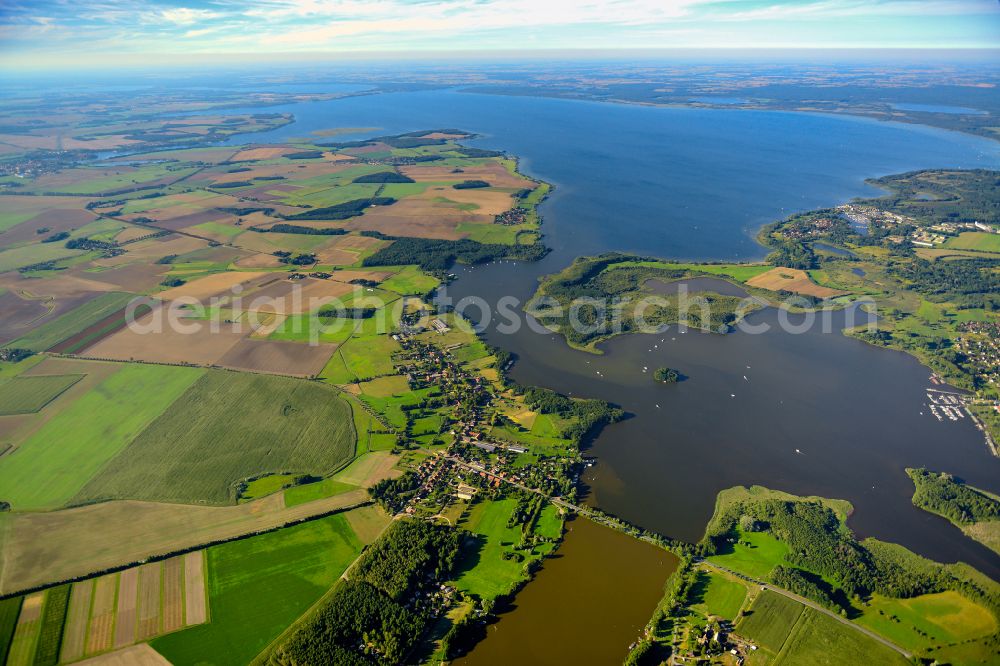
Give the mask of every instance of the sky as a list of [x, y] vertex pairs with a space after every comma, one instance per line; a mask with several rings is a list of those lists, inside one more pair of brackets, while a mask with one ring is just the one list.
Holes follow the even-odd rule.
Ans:
[[580, 50], [686, 48], [1000, 48], [1000, 0], [0, 0], [0, 68], [67, 68], [94, 65], [125, 66], [170, 63], [172, 59], [217, 55], [257, 60], [297, 54], [351, 54], [536, 50]]

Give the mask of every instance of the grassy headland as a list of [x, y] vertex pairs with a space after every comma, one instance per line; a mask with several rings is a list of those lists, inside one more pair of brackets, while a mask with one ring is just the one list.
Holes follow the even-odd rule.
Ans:
[[913, 505], [945, 518], [961, 529], [966, 535], [981, 542], [1000, 554], [1000, 498], [988, 492], [971, 487], [949, 474], [910, 468], [906, 472], [914, 482], [915, 490], [913, 497]]
[[[852, 663], [865, 654], [881, 663], [907, 663], [901, 655], [863, 632], [870, 631], [920, 659], [960, 664], [987, 661], [998, 646], [996, 630], [1000, 623], [1000, 585], [964, 564], [940, 564], [921, 557], [902, 547], [872, 539], [857, 541], [845, 522], [853, 507], [846, 501], [797, 496], [756, 486], [731, 488], [720, 493], [703, 541], [696, 547], [703, 559], [687, 557], [666, 585], [664, 597], [647, 628], [641, 651], [662, 656], [673, 653], [693, 657], [709, 657], [734, 647], [756, 659], [786, 663], [816, 663], [817, 642], [823, 643], [825, 663]], [[803, 633], [816, 632], [814, 640], [804, 640]], [[812, 608], [788, 592], [816, 604]], [[747, 644], [757, 645], [756, 651], [747, 651]], [[846, 624], [830, 614], [851, 620]]]

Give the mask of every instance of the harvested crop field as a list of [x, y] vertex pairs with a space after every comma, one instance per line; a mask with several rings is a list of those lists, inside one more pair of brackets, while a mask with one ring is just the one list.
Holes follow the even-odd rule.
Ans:
[[207, 621], [207, 608], [205, 590], [204, 561], [204, 553], [200, 550], [183, 555], [185, 589], [184, 590], [186, 625], [193, 625], [202, 624]]
[[170, 662], [163, 657], [147, 644], [139, 644], [104, 654], [79, 662], [77, 666], [170, 666]]
[[394, 469], [399, 460], [398, 456], [385, 451], [377, 451], [365, 454], [361, 456], [345, 469], [337, 474], [334, 478], [339, 482], [366, 488], [370, 487], [382, 479], [395, 477], [401, 475], [401, 471]]
[[316, 252], [318, 263], [322, 265], [337, 266], [343, 266], [352, 265], [358, 262], [359, 258], [359, 254], [346, 249], [334, 246], [329, 246]]
[[45, 316], [50, 311], [41, 300], [31, 300], [20, 297], [8, 290], [0, 294], [0, 310], [5, 314], [0, 320], [0, 345], [8, 342], [26, 333], [31, 324]]
[[381, 248], [389, 245], [390, 241], [367, 236], [351, 234], [334, 237], [336, 239], [316, 251], [320, 264], [331, 265], [351, 265]]
[[[235, 506], [217, 507], [132, 501], [108, 502], [52, 512], [14, 513], [8, 517], [9, 525], [5, 541], [5, 565], [0, 575], [0, 594], [6, 594], [58, 579], [68, 579], [161, 555], [274, 528], [310, 517], [369, 502], [367, 491], [361, 489], [287, 508], [280, 493]], [[102, 576], [95, 591], [94, 606], [97, 610]], [[92, 638], [95, 630], [93, 621], [90, 632]], [[115, 599], [112, 586], [111, 603]]]
[[456, 240], [464, 236], [457, 231], [458, 224], [473, 223], [482, 220], [480, 216], [422, 198], [411, 197], [397, 202], [391, 206], [382, 206], [368, 209], [363, 215], [348, 220], [345, 227], [355, 231], [376, 231], [393, 236], [406, 236], [437, 239]]
[[60, 660], [64, 662], [76, 661], [85, 655], [87, 632], [94, 586], [94, 580], [89, 580], [72, 585], [69, 609], [61, 647]]
[[142, 641], [161, 633], [161, 562], [144, 564], [138, 568], [139, 576], [137, 621], [137, 640]]
[[0, 416], [34, 413], [39, 411], [76, 383], [82, 379], [83, 375], [50, 375], [48, 376], [35, 376], [17, 377], [6, 382], [0, 384]]
[[96, 344], [105, 338], [123, 329], [128, 325], [130, 317], [140, 319], [146, 313], [152, 311], [148, 304], [141, 304], [131, 309], [124, 309], [114, 312], [50, 348], [48, 351], [55, 353], [68, 354], [79, 353]]
[[480, 165], [463, 167], [463, 172], [458, 174], [453, 173], [453, 167], [447, 166], [432, 166], [426, 165], [404, 166], [400, 168], [400, 172], [418, 182], [459, 182], [469, 180], [484, 180], [494, 187], [519, 189], [524, 188], [533, 188], [536, 183], [526, 178], [512, 174], [502, 165], [495, 162]]
[[233, 162], [268, 160], [278, 158], [287, 153], [295, 152], [299, 149], [283, 146], [270, 147], [261, 147], [242, 150], [229, 159]]
[[120, 572], [118, 579], [118, 590], [115, 627], [113, 646], [117, 649], [134, 643], [136, 638], [136, 628], [139, 576], [139, 569], [131, 568]]
[[220, 324], [220, 330], [212, 332], [208, 320], [180, 321], [183, 328], [164, 325], [154, 332], [146, 333], [140, 332], [153, 321], [153, 315], [138, 319], [136, 328], [127, 327], [101, 340], [87, 349], [85, 355], [90, 358], [120, 361], [136, 360], [155, 363], [176, 364], [215, 365], [225, 354], [251, 332], [250, 327], [245, 323], [236, 326]]
[[237, 482], [267, 473], [329, 474], [354, 456], [355, 435], [350, 407], [334, 390], [322, 384], [282, 377], [210, 370], [96, 475], [76, 497], [77, 501], [124, 499], [217, 504], [235, 504]]
[[271, 340], [244, 339], [239, 342], [217, 361], [217, 365], [233, 369], [301, 377], [315, 377], [322, 371], [336, 349], [336, 345], [324, 344], [305, 344], [294, 342]]
[[271, 283], [259, 290], [247, 295], [244, 299], [244, 306], [248, 311], [271, 312], [288, 315], [311, 312], [355, 290], [356, 286], [333, 280], [307, 278], [299, 280], [281, 280]]
[[[195, 552], [165, 560], [146, 564], [49, 590], [45, 599], [42, 629], [35, 656], [36, 664], [43, 651], [53, 656], [45, 663], [56, 663], [55, 654], [61, 662], [71, 662], [112, 649], [118, 649], [206, 621], [205, 600], [205, 580], [202, 570], [202, 552]], [[189, 603], [185, 619], [185, 597]]]
[[178, 287], [172, 288], [156, 294], [157, 298], [166, 301], [182, 298], [192, 298], [203, 302], [213, 296], [231, 292], [236, 285], [242, 285], [267, 273], [249, 271], [243, 272], [229, 271], [214, 274], [194, 280]]
[[[162, 570], [163, 582], [162, 595], [163, 599], [162, 614], [162, 632], [167, 633], [180, 629], [184, 624], [185, 611], [184, 604], [185, 593], [184, 558], [180, 556], [164, 561]], [[192, 594], [189, 588], [188, 594]]]
[[754, 277], [746, 281], [747, 285], [774, 291], [784, 291], [821, 298], [831, 298], [849, 293], [839, 290], [820, 286], [813, 282], [806, 271], [798, 269], [782, 268], [775, 268]]
[[358, 538], [363, 543], [368, 544], [374, 542], [384, 529], [391, 522], [392, 517], [376, 504], [358, 508], [343, 514]]
[[273, 255], [261, 252], [247, 256], [238, 260], [235, 265], [241, 268], [247, 269], [264, 268], [278, 268], [283, 266], [279, 259]]
[[481, 215], [494, 216], [511, 209], [515, 203], [510, 193], [482, 188], [461, 189], [447, 188], [432, 188], [427, 191], [427, 196], [436, 197], [442, 197], [448, 201], [476, 206], [475, 213]]
[[94, 589], [89, 628], [86, 643], [86, 653], [91, 654], [111, 649], [113, 636], [118, 580], [118, 574], [110, 574], [94, 580]]

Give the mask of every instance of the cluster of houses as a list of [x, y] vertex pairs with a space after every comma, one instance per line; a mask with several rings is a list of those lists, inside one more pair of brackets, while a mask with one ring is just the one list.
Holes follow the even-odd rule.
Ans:
[[[54, 173], [72, 167], [84, 158], [84, 154], [80, 151], [59, 150], [53, 151], [38, 151], [19, 158], [0, 162], [0, 177], [13, 177], [21, 179], [35, 178], [48, 173]], [[5, 185], [5, 187], [15, 187], [21, 185], [18, 183]]]
[[958, 330], [965, 335], [959, 335], [955, 341], [955, 346], [968, 358], [968, 365], [976, 369], [976, 373], [982, 381], [992, 386], [1000, 386], [1000, 322], [991, 322], [969, 321], [959, 325]]
[[679, 664], [705, 664], [709, 663], [734, 664], [742, 666], [748, 654], [757, 651], [757, 646], [732, 633], [732, 623], [720, 618], [711, 617], [704, 627], [692, 626], [686, 646], [675, 645], [675, 650], [667, 663], [672, 665]]
[[929, 227], [917, 229], [911, 233], [910, 240], [915, 245], [923, 247], [931, 247], [945, 243], [949, 237], [965, 232], [1000, 233], [1000, 228], [995, 228], [987, 224], [978, 221], [966, 223], [956, 223], [948, 222], [936, 224]]
[[526, 222], [528, 211], [525, 207], [516, 206], [495, 216], [494, 223], [507, 226], [511, 226], [523, 224]]
[[903, 225], [913, 224], [914, 222], [911, 218], [891, 211], [887, 211], [871, 205], [849, 203], [836, 207], [837, 211], [856, 226], [867, 228], [877, 227], [882, 228], [891, 228]]

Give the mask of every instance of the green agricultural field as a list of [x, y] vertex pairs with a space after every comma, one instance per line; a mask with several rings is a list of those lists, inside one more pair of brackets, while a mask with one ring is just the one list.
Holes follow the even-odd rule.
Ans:
[[714, 615], [732, 621], [736, 619], [747, 595], [747, 589], [745, 585], [738, 581], [712, 571], [700, 571], [692, 591], [692, 607], [707, 616]]
[[35, 328], [28, 334], [13, 342], [8, 346], [38, 351], [44, 351], [116, 312], [124, 308], [135, 295], [122, 292], [108, 292], [100, 295], [71, 311]]
[[18, 617], [20, 613], [22, 597], [7, 598], [9, 599], [0, 600], [0, 663], [6, 663], [6, 659], [11, 645], [16, 627]]
[[151, 645], [176, 666], [203, 664], [243, 666], [249, 662], [299, 617], [331, 587], [361, 551], [362, 543], [351, 528], [343, 513], [262, 535], [212, 547], [207, 550], [207, 581], [211, 622], [152, 640]]
[[888, 666], [896, 665], [903, 666], [911, 662], [890, 648], [828, 616], [810, 608], [806, 608], [773, 664], [791, 666], [801, 664], [820, 666], [840, 666], [846, 664], [878, 664]]
[[239, 235], [244, 232], [244, 229], [231, 225], [220, 222], [206, 222], [194, 226], [192, 229], [195, 233], [201, 233], [210, 236], [220, 236], [228, 238], [232, 238]]
[[391, 356], [399, 348], [399, 344], [388, 335], [353, 339], [340, 348], [335, 356], [340, 355], [349, 373], [356, 380], [365, 380], [384, 375], [389, 375], [395, 372]]
[[[331, 242], [331, 237], [323, 235], [294, 234], [286, 233], [263, 233], [249, 232], [255, 234], [254, 242], [269, 246], [272, 250], [282, 250], [301, 253], [312, 252]], [[241, 244], [237, 241], [236, 245]]]
[[129, 188], [133, 188], [138, 184], [146, 183], [164, 178], [179, 179], [191, 174], [195, 171], [194, 167], [180, 168], [174, 163], [158, 163], [144, 166], [136, 170], [129, 169], [120, 174], [106, 175], [98, 173], [96, 169], [83, 168], [75, 170], [75, 175], [79, 175], [79, 180], [72, 184], [59, 187], [58, 192], [70, 194], [94, 195]]
[[424, 295], [441, 284], [438, 279], [425, 274], [417, 266], [408, 266], [381, 284], [380, 288], [404, 295]]
[[[509, 592], [521, 581], [525, 579], [525, 561], [519, 562], [515, 559], [503, 559], [502, 554], [514, 552], [512, 547], [522, 541], [521, 526], [508, 527], [508, 521], [518, 504], [517, 499], [509, 498], [498, 501], [484, 501], [473, 506], [467, 520], [460, 526], [476, 535], [478, 543], [475, 547], [466, 545], [457, 567], [456, 586], [467, 593], [475, 594], [484, 599], [490, 599]], [[543, 535], [558, 538], [551, 512], [544, 520]], [[544, 552], [550, 552], [554, 546], [546, 543], [533, 557], [530, 551], [517, 551], [527, 558], [536, 559]]]
[[80, 256], [87, 253], [79, 250], [68, 249], [61, 243], [43, 243], [40, 242], [0, 251], [0, 273], [14, 270], [26, 266], [38, 263], [63, 259], [70, 257]]
[[266, 473], [290, 473], [323, 475], [334, 471], [355, 455], [355, 433], [349, 406], [333, 389], [318, 383], [283, 377], [221, 371], [209, 371], [109, 464], [78, 494], [77, 501], [122, 498], [194, 503], [227, 504], [235, 502], [235, 487], [239, 481]]
[[958, 237], [949, 239], [945, 244], [945, 247], [951, 249], [972, 250], [984, 252], [1000, 253], [1000, 234], [994, 234], [982, 232], [963, 232]]
[[339, 481], [335, 478], [328, 478], [317, 482], [289, 487], [284, 492], [284, 501], [286, 508], [333, 496], [357, 489], [357, 486]]
[[409, 384], [406, 378], [400, 375], [393, 375], [391, 376], [381, 377], [361, 384], [360, 387], [364, 395], [373, 398], [389, 398], [393, 396], [401, 396], [409, 392]]
[[32, 355], [16, 363], [8, 362], [0, 362], [0, 382], [18, 376], [27, 370], [44, 361], [46, 357], [43, 355]]
[[69, 602], [70, 584], [65, 584], [48, 591], [41, 620], [41, 626], [35, 652], [34, 665], [39, 666], [55, 666], [59, 660], [59, 651]]
[[310, 314], [290, 315], [269, 335], [267, 339], [300, 342], [343, 343], [353, 334], [359, 322], [352, 319], [321, 318]]
[[125, 364], [95, 387], [66, 406], [9, 454], [0, 459], [0, 486], [3, 490], [3, 499], [19, 510], [43, 510], [61, 507], [71, 500], [103, 468], [157, 417], [194, 384], [205, 371], [191, 368]]
[[953, 591], [924, 595], [908, 599], [893, 599], [875, 595], [857, 622], [887, 638], [902, 647], [918, 652], [937, 645], [959, 643], [994, 634], [997, 630], [997, 622], [990, 611]]
[[[331, 182], [324, 183], [320, 189], [307, 187], [289, 194], [282, 200], [286, 203], [298, 206], [306, 205], [315, 208], [327, 207], [353, 200], [362, 199], [368, 199], [374, 196], [378, 188], [378, 184], [344, 184], [340, 185], [334, 184], [333, 179], [327, 179]], [[390, 194], [386, 194], [383, 196], [397, 196]]]
[[783, 562], [788, 551], [787, 545], [769, 533], [760, 532], [756, 533], [741, 533], [737, 543], [733, 544], [731, 552], [709, 557], [709, 561], [732, 570], [737, 571], [758, 579], [765, 579], [774, 568]]
[[292, 474], [270, 474], [254, 480], [248, 483], [246, 487], [239, 495], [239, 501], [249, 501], [255, 499], [261, 498], [279, 491], [286, 485], [294, 481], [299, 476]]
[[729, 277], [739, 282], [744, 282], [773, 268], [773, 266], [765, 264], [701, 264], [654, 261], [627, 261], [614, 264], [611, 269], [633, 267], [648, 267], [661, 268], [669, 270], [686, 270], [699, 273]]
[[38, 211], [30, 211], [28, 212], [0, 212], [0, 232], [3, 232], [31, 219], [37, 215]]
[[[361, 385], [364, 392], [359, 398], [386, 419], [389, 423], [398, 428], [406, 427], [407, 415], [401, 407], [418, 404], [436, 389], [430, 388], [403, 392], [383, 398], [370, 395], [365, 388], [369, 385], [380, 380], [372, 380]], [[394, 379], [399, 376], [391, 376], [379, 379]]]
[[755, 641], [762, 647], [775, 654], [779, 652], [803, 611], [805, 606], [796, 601], [774, 592], [766, 590], [759, 594], [750, 607], [749, 613], [740, 619], [736, 626], [736, 632], [740, 635]]
[[512, 245], [517, 243], [518, 234], [522, 231], [534, 228], [524, 225], [515, 225], [517, 226], [482, 223], [461, 223], [455, 229], [460, 233], [465, 234], [468, 239], [483, 243], [507, 244]]
[[17, 377], [0, 384], [0, 416], [35, 413], [39, 411], [79, 381], [85, 375], [41, 375], [37, 376]]
[[345, 362], [340, 350], [337, 350], [332, 356], [320, 374], [319, 377], [326, 382], [335, 385], [340, 385], [354, 383], [357, 379], [346, 366]]

